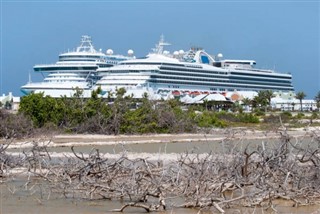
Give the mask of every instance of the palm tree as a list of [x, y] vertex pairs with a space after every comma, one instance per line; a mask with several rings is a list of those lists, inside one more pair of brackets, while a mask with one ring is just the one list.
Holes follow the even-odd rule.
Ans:
[[259, 91], [257, 96], [254, 97], [252, 101], [253, 107], [264, 107], [265, 111], [267, 111], [267, 107], [269, 103], [268, 96], [266, 95], [270, 92], [264, 91]]
[[244, 98], [241, 100], [243, 105], [244, 105], [246, 110], [249, 110], [250, 108], [250, 106], [252, 102], [252, 100], [248, 98]]
[[274, 96], [275, 98], [275, 96], [272, 90], [266, 90], [264, 91], [263, 91], [265, 99], [268, 101], [268, 106], [271, 107], [271, 100]]
[[314, 99], [315, 99], [317, 106], [317, 107], [320, 112], [320, 90], [315, 97]]
[[206, 98], [205, 100], [204, 98], [203, 103], [205, 107], [205, 110], [208, 110], [208, 104], [209, 102]]
[[302, 101], [306, 96], [306, 94], [302, 91], [298, 92], [297, 91], [295, 98], [299, 100], [300, 102], [300, 108], [301, 106], [300, 110], [302, 111], [303, 110], [302, 107]]

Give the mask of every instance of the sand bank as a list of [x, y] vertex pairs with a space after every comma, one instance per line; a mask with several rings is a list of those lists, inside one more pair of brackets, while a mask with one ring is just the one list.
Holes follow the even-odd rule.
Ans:
[[[261, 139], [271, 139], [280, 138], [285, 133], [294, 138], [309, 137], [313, 137], [320, 136], [320, 127], [312, 127], [308, 128], [293, 129], [285, 131], [283, 130], [271, 131], [262, 131], [244, 128], [220, 129], [211, 129], [208, 133], [186, 134], [159, 134], [137, 135], [120, 135], [76, 134], [62, 134], [50, 136], [43, 136], [36, 138], [25, 139], [12, 142], [9, 148], [24, 148], [31, 147], [34, 141], [35, 142], [46, 145], [50, 147], [69, 147], [74, 145], [78, 146], [99, 145], [136, 144], [159, 143], [193, 142], [221, 141], [227, 139], [240, 139], [244, 140]], [[2, 140], [2, 143], [10, 141], [7, 140]]]

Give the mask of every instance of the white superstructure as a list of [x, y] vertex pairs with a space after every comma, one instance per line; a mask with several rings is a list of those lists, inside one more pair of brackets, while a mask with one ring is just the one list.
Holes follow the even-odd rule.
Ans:
[[265, 70], [253, 68], [256, 63], [252, 60], [222, 60], [222, 54], [218, 54], [215, 58], [200, 48], [192, 48], [186, 52], [182, 50], [176, 51], [172, 54], [167, 51], [163, 50], [164, 46], [169, 44], [164, 42], [163, 36], [160, 41], [156, 46], [152, 53], [143, 58], [122, 61], [116, 66], [108, 68], [100, 68], [97, 70], [101, 78], [96, 84], [96, 87], [100, 87], [106, 94], [115, 92], [116, 89], [123, 87], [128, 91], [126, 93], [136, 95], [135, 91], [139, 91], [143, 90], [148, 93], [161, 94], [164, 92], [179, 94], [206, 93], [222, 93], [230, 91], [258, 91], [262, 90], [285, 91], [293, 91], [292, 78], [291, 74], [278, 73], [272, 70]]
[[110, 67], [123, 60], [132, 59], [132, 56], [113, 55], [113, 52], [110, 48], [105, 55], [101, 50], [97, 51], [92, 44], [91, 37], [86, 35], [81, 38], [81, 45], [75, 49], [77, 50], [67, 52], [59, 55], [59, 60], [54, 64], [50, 64], [34, 65], [34, 71], [42, 74], [45, 79], [41, 82], [32, 83], [31, 80], [25, 85], [21, 87], [21, 91], [25, 94], [28, 94], [32, 92], [37, 93], [42, 92], [46, 95], [54, 97], [68, 96], [67, 97], [73, 96], [76, 88], [83, 90], [83, 96], [87, 97], [91, 95], [92, 87], [99, 78], [96, 74], [96, 69], [101, 68]]

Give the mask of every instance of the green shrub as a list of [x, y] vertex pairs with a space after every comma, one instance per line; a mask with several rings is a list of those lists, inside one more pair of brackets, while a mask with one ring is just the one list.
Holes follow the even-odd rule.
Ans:
[[215, 116], [219, 119], [224, 121], [235, 122], [239, 122], [239, 121], [235, 113], [225, 112], [226, 111], [223, 111], [215, 113]]
[[313, 112], [311, 116], [310, 115], [311, 119], [318, 119], [319, 118], [319, 114], [317, 112]]
[[280, 114], [281, 120], [284, 122], [288, 122], [291, 118], [292, 120], [292, 116], [291, 112], [285, 111]]
[[226, 125], [226, 123], [220, 120], [216, 117], [215, 113], [207, 111], [205, 111], [203, 112], [198, 114], [195, 118], [195, 120], [198, 126], [201, 127], [225, 127]]
[[64, 111], [60, 102], [59, 103], [59, 99], [55, 99], [49, 96], [44, 96], [43, 92], [41, 93], [33, 94], [33, 93], [28, 95], [21, 98], [20, 106], [19, 109], [19, 113], [31, 118], [31, 119], [33, 123], [36, 127], [42, 127], [45, 123], [50, 122], [57, 124], [62, 120]]
[[301, 119], [306, 116], [302, 113], [300, 112], [294, 117], [297, 119]]
[[240, 113], [242, 114], [238, 114], [237, 117], [239, 120], [239, 122], [248, 123], [259, 123], [259, 118], [253, 114], [251, 113]]
[[281, 113], [280, 116], [284, 118], [287, 117], [288, 118], [292, 118], [292, 113], [288, 111], [285, 111]]
[[279, 115], [270, 114], [269, 116], [264, 117], [264, 122], [267, 123], [275, 124], [279, 124], [280, 121], [279, 116]]
[[253, 113], [257, 116], [265, 116], [265, 112], [260, 109], [256, 108], [257, 109], [254, 109]]

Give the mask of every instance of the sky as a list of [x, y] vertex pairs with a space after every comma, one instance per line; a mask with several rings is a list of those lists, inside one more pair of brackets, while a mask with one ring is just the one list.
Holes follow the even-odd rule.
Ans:
[[0, 95], [13, 92], [14, 96], [21, 96], [20, 87], [28, 82], [30, 72], [33, 82], [42, 81], [43, 77], [39, 74], [33, 72], [33, 66], [37, 64], [50, 64], [56, 62], [59, 54], [75, 48], [80, 44], [81, 35], [91, 35], [95, 48], [105, 51], [110, 48], [117, 54], [126, 54], [129, 49], [134, 50], [135, 56], [140, 57], [147, 55], [163, 34], [166, 41], [173, 44], [167, 48], [170, 52], [181, 49], [187, 50], [192, 46], [201, 46], [210, 54], [222, 53], [225, 59], [251, 59], [257, 62], [256, 68], [273, 69], [278, 72], [285, 73], [290, 72], [293, 76], [293, 84], [296, 92], [303, 91], [311, 100], [320, 89], [320, 0], [254, 0], [237, 1], [233, 0], [208, 1], [196, 0], [185, 1], [173, 0], [134, 0], [128, 1], [88, 0], [50, 0], [46, 1], [10, 0], [0, 0], [0, 70]]

